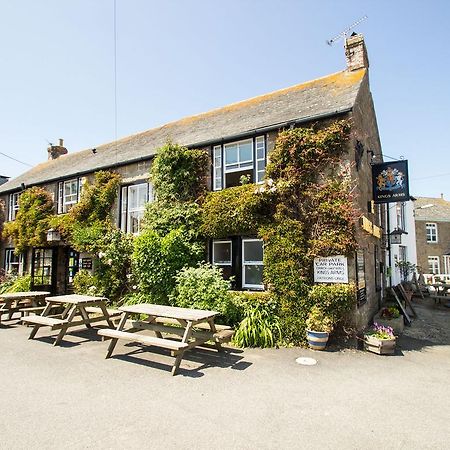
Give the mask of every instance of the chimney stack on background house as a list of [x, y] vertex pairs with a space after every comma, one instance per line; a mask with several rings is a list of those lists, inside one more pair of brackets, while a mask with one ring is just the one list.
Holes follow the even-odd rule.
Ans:
[[57, 159], [59, 157], [68, 153], [68, 150], [64, 147], [63, 143], [64, 145], [63, 139], [59, 138], [59, 145], [53, 145], [51, 144], [48, 148], [48, 159], [51, 160]]
[[347, 67], [349, 71], [354, 71], [363, 68], [369, 68], [369, 62], [366, 48], [363, 35], [354, 33], [350, 37], [346, 39], [345, 44], [345, 52], [347, 63]]

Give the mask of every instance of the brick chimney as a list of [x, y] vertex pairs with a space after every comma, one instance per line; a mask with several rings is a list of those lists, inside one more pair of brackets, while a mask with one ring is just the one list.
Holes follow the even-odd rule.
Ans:
[[346, 39], [345, 44], [345, 52], [347, 63], [347, 70], [352, 71], [358, 70], [362, 68], [369, 68], [369, 62], [366, 48], [363, 35], [359, 34], [353, 33], [350, 37]]
[[59, 158], [59, 157], [68, 153], [68, 151], [64, 146], [64, 144], [63, 139], [59, 139], [59, 145], [55, 145], [51, 144], [48, 148], [48, 158], [49, 160], [53, 160]]

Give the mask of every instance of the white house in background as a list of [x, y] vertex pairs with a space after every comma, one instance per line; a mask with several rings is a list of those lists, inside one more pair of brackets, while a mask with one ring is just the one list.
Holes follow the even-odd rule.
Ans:
[[386, 252], [386, 263], [387, 267], [391, 267], [391, 282], [392, 286], [399, 284], [402, 280], [402, 275], [400, 271], [396, 266], [396, 261], [406, 261], [417, 266], [416, 237], [414, 214], [414, 202], [411, 200], [406, 202], [391, 203], [387, 204], [389, 225], [389, 229], [391, 234], [396, 232], [401, 233], [401, 242], [397, 244], [391, 242], [390, 246], [391, 252]]

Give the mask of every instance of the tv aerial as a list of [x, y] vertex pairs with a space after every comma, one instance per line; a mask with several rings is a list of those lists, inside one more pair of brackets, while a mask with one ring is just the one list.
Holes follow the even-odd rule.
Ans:
[[331, 46], [337, 41], [341, 39], [345, 39], [349, 32], [350, 31], [362, 22], [368, 18], [368, 17], [369, 16], [365, 15], [357, 21], [355, 22], [346, 29], [331, 39], [326, 41], [326, 43], [330, 46]]

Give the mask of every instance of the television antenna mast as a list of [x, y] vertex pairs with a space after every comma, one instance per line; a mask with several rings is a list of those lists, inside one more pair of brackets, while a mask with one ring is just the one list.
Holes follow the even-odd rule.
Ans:
[[332, 45], [337, 41], [341, 39], [345, 39], [350, 31], [362, 22], [368, 18], [368, 17], [369, 16], [365, 15], [357, 21], [355, 22], [346, 29], [331, 39], [326, 41], [328, 45]]

